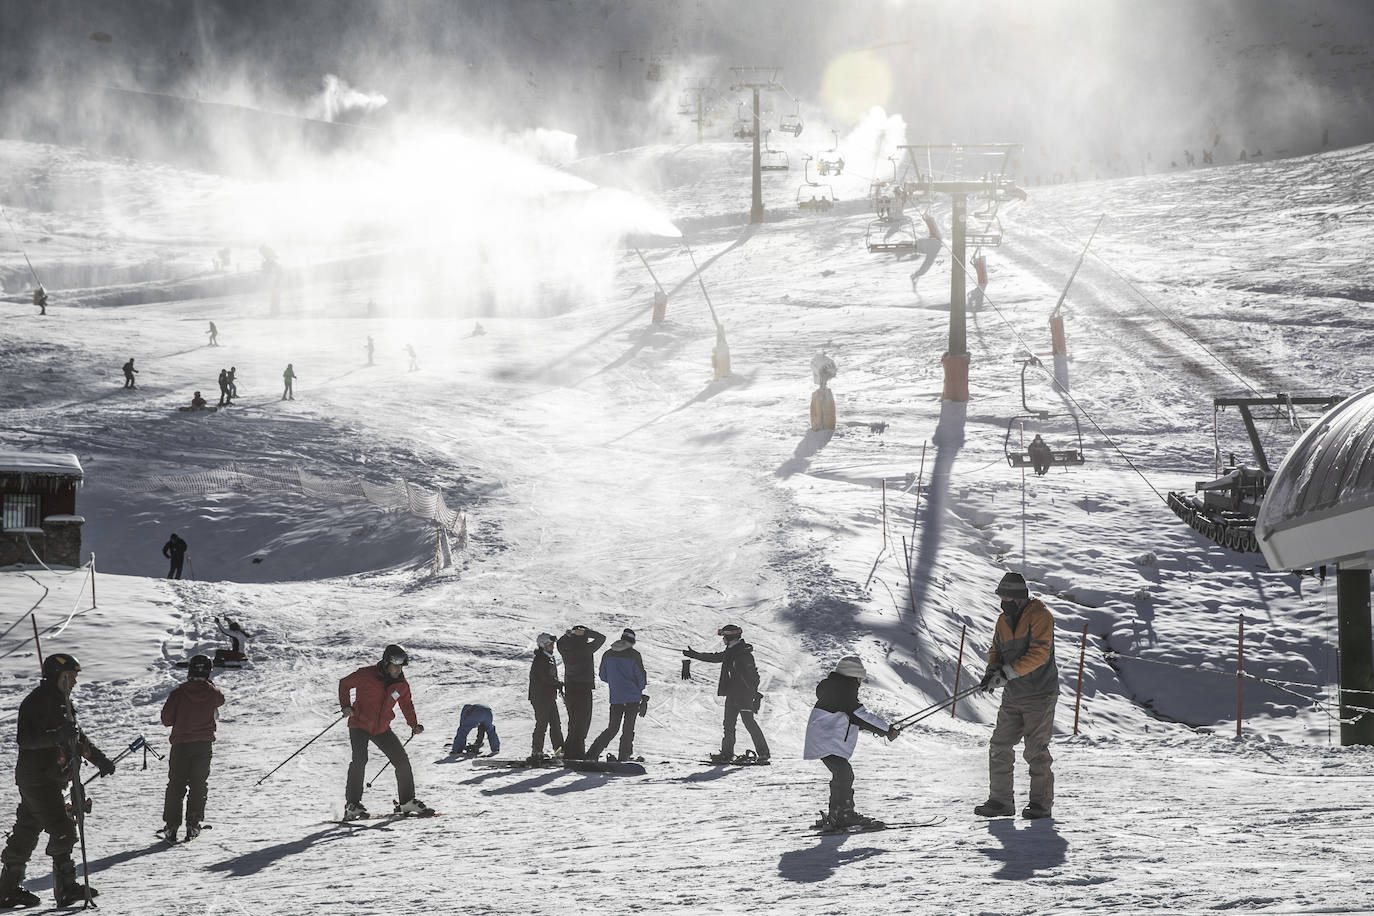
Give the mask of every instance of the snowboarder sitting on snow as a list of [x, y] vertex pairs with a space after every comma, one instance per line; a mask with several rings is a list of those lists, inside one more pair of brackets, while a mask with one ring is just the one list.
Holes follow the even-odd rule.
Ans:
[[216, 649], [213, 664], [218, 667], [240, 667], [248, 660], [247, 649], [250, 636], [237, 621], [226, 618], [227, 624], [221, 622], [220, 618], [216, 616], [215, 621], [218, 629], [231, 640], [231, 649]]
[[186, 841], [199, 835], [204, 818], [218, 709], [226, 702], [223, 693], [210, 682], [212, 663], [209, 657], [199, 653], [189, 661], [187, 681], [174, 689], [167, 698], [161, 711], [162, 725], [171, 727], [167, 786], [164, 797], [164, 840], [171, 845], [177, 842], [177, 832], [182, 822], [182, 803], [185, 798]]
[[865, 709], [858, 697], [859, 684], [866, 678], [866, 670], [858, 656], [846, 656], [839, 661], [833, 672], [816, 686], [817, 702], [811, 712], [806, 731], [803, 758], [809, 760], [820, 759], [831, 773], [828, 809], [813, 826], [818, 829], [841, 831], [857, 827], [882, 827], [882, 822], [855, 812], [853, 797], [854, 774], [849, 759], [855, 750], [860, 730], [866, 730], [894, 740], [899, 732], [883, 719]]
[[396, 772], [398, 802], [393, 810], [396, 815], [426, 815], [434, 813], [429, 807], [415, 797], [413, 774], [409, 760], [400, 740], [391, 729], [395, 706], [399, 705], [413, 736], [421, 734], [424, 729], [418, 722], [403, 667], [408, 663], [408, 654], [400, 646], [393, 644], [387, 646], [379, 663], [361, 667], [338, 681], [338, 697], [342, 714], [347, 716], [352, 755], [347, 774], [345, 820], [369, 817], [362, 803], [363, 784], [369, 744], [376, 744], [388, 758]]
[[528, 699], [532, 706], [535, 720], [532, 738], [532, 750], [527, 762], [538, 763], [544, 759], [543, 752], [546, 730], [555, 756], [560, 755], [565, 744], [558, 710], [557, 697], [563, 688], [563, 683], [558, 677], [557, 661], [554, 655], [555, 638], [552, 634], [542, 633], [537, 638], [537, 648], [533, 656], [529, 678]]
[[170, 560], [170, 566], [167, 578], [180, 579], [185, 556], [188, 547], [187, 543], [173, 532], [162, 549], [162, 555]]
[[[76, 721], [76, 711], [70, 699], [81, 667], [73, 655], [64, 653], [51, 653], [43, 662], [41, 683], [20, 704], [17, 721], [18, 755], [14, 770], [20, 798], [16, 819], [0, 857], [0, 908], [37, 906], [40, 898], [21, 887], [28, 861], [36, 846], [41, 832], [48, 832], [47, 854], [53, 858], [53, 891], [58, 907], [85, 901], [87, 888], [77, 881], [76, 867], [70, 854], [78, 839], [77, 825], [64, 797], [64, 789], [78, 776], [81, 756], [95, 764], [101, 777], [115, 773], [115, 764], [90, 742]], [[98, 892], [90, 888], [92, 898]]]
[[563, 690], [568, 719], [566, 742], [563, 746], [565, 759], [582, 759], [585, 754], [585, 743], [592, 719], [595, 676], [594, 654], [605, 642], [606, 636], [583, 625], [575, 625], [558, 639], [556, 646], [564, 664]]
[[618, 748], [618, 761], [632, 760], [636, 718], [644, 699], [643, 692], [647, 684], [647, 677], [640, 653], [634, 648], [635, 632], [627, 627], [619, 639], [603, 654], [599, 668], [599, 678], [609, 685], [610, 715], [608, 727], [596, 738], [587, 754], [588, 759], [597, 760], [619, 731], [621, 736]]
[[200, 391], [195, 391], [191, 403], [191, 407], [196, 410], [204, 409], [208, 406], [208, 402], [202, 396]]
[[715, 763], [731, 763], [735, 761], [734, 750], [737, 720], [742, 719], [754, 743], [757, 764], [769, 763], [770, 752], [767, 742], [755, 718], [763, 697], [758, 691], [760, 678], [752, 653], [752, 647], [742, 639], [742, 628], [732, 623], [717, 630], [725, 645], [723, 652], [711, 653], [699, 653], [689, 647], [682, 651], [686, 657], [722, 665], [716, 694], [725, 698], [724, 729], [721, 751], [709, 757]]
[[[462, 707], [459, 726], [454, 738], [450, 752], [451, 756], [462, 754], [480, 754], [485, 739], [490, 742], [490, 756], [495, 756], [500, 750], [500, 741], [494, 726], [493, 714], [490, 708], [481, 704], [469, 704]], [[468, 734], [476, 728], [476, 739], [471, 745], [467, 744]]]
[[1041, 476], [1046, 474], [1053, 461], [1053, 452], [1038, 433], [1027, 447], [1028, 454], [1035, 474]]
[[1004, 689], [989, 749], [989, 799], [975, 808], [973, 813], [987, 818], [1014, 815], [1014, 786], [1015, 744], [1024, 739], [1024, 756], [1030, 771], [1029, 805], [1021, 812], [1026, 819], [1051, 817], [1054, 793], [1053, 760], [1049, 750], [1059, 687], [1053, 640], [1054, 621], [1050, 612], [1041, 600], [1031, 598], [1023, 575], [1008, 571], [995, 589], [1003, 609], [996, 623], [993, 641], [989, 651], [989, 666], [980, 684], [987, 690]]
[[134, 377], [138, 372], [134, 367], [134, 358], [131, 357], [123, 366], [122, 370], [125, 380], [124, 387], [127, 389], [136, 388]]

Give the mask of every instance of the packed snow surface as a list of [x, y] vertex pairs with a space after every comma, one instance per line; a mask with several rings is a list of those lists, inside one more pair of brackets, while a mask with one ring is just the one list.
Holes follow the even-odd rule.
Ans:
[[[216, 674], [226, 694], [210, 788], [210, 830], [185, 848], [157, 841], [166, 764], [137, 752], [92, 787], [86, 851], [103, 913], [1048, 912], [1368, 912], [1374, 752], [1338, 746], [1334, 579], [1297, 578], [1204, 541], [1167, 510], [1162, 494], [1215, 476], [1212, 397], [1246, 391], [1354, 394], [1372, 378], [1371, 147], [1039, 190], [1004, 213], [1005, 244], [990, 253], [987, 304], [969, 317], [971, 401], [942, 401], [941, 354], [948, 348], [949, 252], [912, 288], [912, 261], [864, 250], [869, 215], [848, 191], [828, 213], [796, 209], [797, 172], [766, 176], [767, 223], [746, 227], [749, 181], [742, 144], [642, 148], [617, 157], [656, 177], [637, 206], [682, 220], [690, 248], [664, 237], [642, 253], [668, 296], [667, 322], [649, 323], [654, 282], [637, 255], [619, 248], [544, 275], [504, 214], [464, 213], [463, 243], [426, 250], [340, 222], [312, 241], [304, 212], [285, 244], [248, 218], [271, 188], [53, 147], [0, 142], [3, 189], [24, 250], [49, 281], [49, 316], [35, 316], [20, 251], [5, 248], [0, 405], [3, 450], [77, 454], [87, 475], [77, 499], [96, 573], [74, 569], [0, 571], [3, 729], [37, 678], [29, 608], [50, 651], [73, 651], [84, 665], [75, 697], [88, 732], [111, 756], [140, 735], [164, 753], [159, 706], [182, 675], [172, 663], [222, 644], [213, 618], [231, 616], [253, 634], [253, 667]], [[986, 795], [986, 746], [997, 697], [970, 697], [888, 743], [863, 736], [854, 759], [858, 809], [894, 822], [943, 816], [933, 827], [842, 837], [806, 834], [827, 793], [825, 768], [799, 758], [813, 687], [844, 654], [864, 659], [868, 708], [895, 718], [978, 679], [997, 610], [992, 588], [1006, 569], [1021, 571], [1054, 612], [1062, 693], [1056, 720], [1054, 820], [981, 820], [970, 812]], [[583, 623], [611, 636], [633, 626], [649, 675], [650, 710], [636, 737], [647, 776], [482, 769], [445, 757], [463, 703], [491, 705], [506, 758], [529, 753], [528, 666], [536, 635]], [[425, 732], [408, 743], [421, 799], [443, 812], [439, 819], [339, 825], [348, 745], [337, 722], [336, 681], [393, 641], [411, 651], [408, 675]], [[759, 660], [772, 767], [725, 771], [700, 764], [720, 740], [714, 666], [698, 662], [680, 679], [681, 648], [712, 649], [727, 622], [741, 625]], [[450, 569], [433, 573], [434, 531], [414, 516], [250, 482], [296, 468], [313, 476], [437, 488], [468, 516], [468, 537]], [[1107, 215], [1065, 303], [1070, 400], [1017, 358], [1029, 349], [1051, 366], [1047, 319], [1098, 214]], [[486, 253], [494, 295], [396, 276], [397, 264], [464, 258], [475, 235]], [[1053, 446], [1075, 445], [1077, 410], [1087, 464], [1038, 478], [1008, 467], [1003, 444], [1040, 431]], [[836, 361], [834, 434], [807, 431], [812, 357]], [[217, 373], [236, 365], [241, 399], [218, 413], [180, 413], [195, 389], [217, 401]], [[188, 580], [165, 582], [159, 549], [173, 530], [190, 542]], [[544, 279], [521, 288], [545, 307], [501, 310], [503, 284], [522, 269]], [[728, 334], [732, 375], [711, 381], [712, 309]], [[257, 247], [268, 240], [285, 276], [276, 317]], [[1244, 617], [1246, 671], [1242, 735], [1236, 739], [1238, 622]], [[1237, 419], [1221, 416], [1220, 453], [1248, 451]], [[389, 771], [364, 796], [374, 812], [392, 803]], [[609, 185], [621, 163], [611, 157], [577, 169]], [[580, 232], [574, 206], [537, 243]], [[41, 846], [27, 886], [50, 899]], [[1300, 432], [1265, 420], [1279, 454]], [[139, 388], [124, 391], [119, 366], [136, 356]], [[278, 380], [292, 363], [296, 400], [281, 401]], [[263, 782], [267, 772], [321, 732], [326, 734]], [[234, 249], [229, 270], [209, 269], [221, 247]], [[221, 473], [237, 469], [248, 484], [223, 490]], [[189, 481], [175, 492], [148, 482], [169, 475]], [[1024, 417], [1023, 398], [1052, 419]]]

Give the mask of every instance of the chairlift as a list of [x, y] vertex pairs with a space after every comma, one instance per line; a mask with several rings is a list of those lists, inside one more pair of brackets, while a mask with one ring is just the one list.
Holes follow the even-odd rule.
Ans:
[[991, 204], [985, 210], [971, 214], [971, 221], [966, 224], [965, 241], [967, 245], [977, 247], [996, 248], [1001, 244], [1003, 236], [1003, 229], [995, 204]]
[[798, 208], [805, 210], [827, 211], [833, 208], [837, 200], [830, 184], [807, 182], [798, 187], [796, 196]]
[[786, 152], [781, 150], [772, 150], [768, 145], [768, 136], [772, 130], [766, 130], [764, 134], [764, 147], [760, 152], [760, 170], [765, 171], [787, 171], [790, 167], [789, 160]]
[[816, 157], [818, 172], [821, 176], [833, 175], [838, 176], [842, 175], [845, 164], [843, 156], [838, 149], [838, 132], [832, 130], [835, 145], [831, 148], [820, 153]]
[[783, 116], [779, 123], [779, 131], [792, 134], [794, 138], [799, 137], [803, 130], [804, 124], [800, 116], [800, 104], [798, 100], [796, 103], [796, 109], [793, 114]]
[[908, 217], [896, 217], [888, 216], [870, 221], [866, 231], [865, 242], [868, 252], [887, 252], [901, 254], [917, 251], [918, 241], [914, 221]]
[[738, 139], [752, 139], [755, 135], [755, 126], [752, 112], [746, 109], [743, 102], [739, 104], [733, 132], [734, 137]]
[[[1074, 412], [1056, 414], [1042, 409], [1031, 408], [1026, 402], [1026, 370], [1032, 366], [1041, 367], [1041, 361], [1033, 355], [1022, 361], [1021, 376], [1021, 397], [1024, 413], [1016, 416], [1009, 420], [1004, 441], [1004, 450], [1009, 466], [1013, 468], [1032, 468], [1037, 475], [1043, 476], [1050, 467], [1064, 467], [1067, 472], [1069, 466], [1083, 465], [1085, 461], [1081, 427]], [[1017, 425], [1030, 421], [1040, 424], [1066, 415], [1072, 420], [1075, 430], [1076, 447], [1064, 448], [1053, 448], [1036, 434], [1035, 438], [1025, 449], [1020, 442], [1014, 448], [1009, 440]]]

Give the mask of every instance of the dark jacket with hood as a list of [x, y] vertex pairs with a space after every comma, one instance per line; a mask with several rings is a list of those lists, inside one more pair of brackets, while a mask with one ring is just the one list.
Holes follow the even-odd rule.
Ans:
[[530, 670], [528, 698], [533, 703], [550, 701], [556, 697], [557, 691], [562, 684], [558, 677], [557, 661], [551, 653], [538, 648], [534, 654]]
[[559, 638], [556, 645], [564, 665], [564, 681], [566, 686], [587, 689], [595, 687], [597, 672], [594, 662], [594, 654], [605, 642], [606, 636], [588, 628], [582, 636], [576, 636], [570, 631]]
[[17, 725], [17, 741], [19, 748], [15, 771], [16, 784], [50, 783], [65, 787], [70, 781], [69, 748], [60, 741], [59, 730], [74, 730], [81, 755], [99, 766], [109, 764], [108, 758], [88, 740], [77, 724], [75, 707], [54, 683], [45, 678], [20, 704]]
[[685, 653], [690, 657], [702, 661], [722, 664], [716, 695], [725, 697], [728, 703], [748, 709], [753, 707], [757, 698], [760, 678], [752, 653], [752, 647], [741, 638], [727, 645], [722, 652], [708, 653], [689, 650]]

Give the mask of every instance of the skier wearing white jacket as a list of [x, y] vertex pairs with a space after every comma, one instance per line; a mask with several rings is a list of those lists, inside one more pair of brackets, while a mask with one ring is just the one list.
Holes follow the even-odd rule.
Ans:
[[841, 658], [833, 672], [816, 686], [817, 703], [810, 713], [804, 744], [804, 759], [820, 759], [831, 772], [829, 807], [814, 826], [822, 830], [845, 830], [856, 827], [882, 827], [881, 822], [855, 812], [853, 797], [854, 774], [849, 759], [855, 750], [860, 729], [895, 739], [899, 732], [882, 718], [867, 710], [858, 699], [858, 687], [867, 675], [861, 660], [854, 655]]

